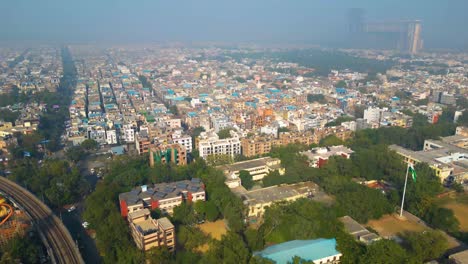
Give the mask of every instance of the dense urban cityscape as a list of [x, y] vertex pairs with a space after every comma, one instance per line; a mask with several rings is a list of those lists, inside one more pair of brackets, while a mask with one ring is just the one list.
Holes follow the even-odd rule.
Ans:
[[315, 263], [468, 263], [468, 53], [462, 50], [426, 48], [424, 20], [373, 21], [365, 18], [363, 9], [349, 9], [348, 45], [339, 48], [313, 45], [268, 45], [220, 42], [173, 42], [142, 44], [108, 44], [84, 43], [17, 45], [0, 45], [0, 263]]

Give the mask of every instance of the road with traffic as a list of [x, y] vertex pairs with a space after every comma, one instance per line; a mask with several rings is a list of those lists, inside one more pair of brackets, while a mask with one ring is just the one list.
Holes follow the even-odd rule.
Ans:
[[67, 229], [57, 217], [53, 213], [49, 207], [42, 202], [34, 195], [26, 189], [11, 181], [3, 177], [0, 177], [0, 192], [6, 195], [28, 214], [31, 218], [37, 229], [53, 263], [80, 264], [84, 263], [80, 252]]

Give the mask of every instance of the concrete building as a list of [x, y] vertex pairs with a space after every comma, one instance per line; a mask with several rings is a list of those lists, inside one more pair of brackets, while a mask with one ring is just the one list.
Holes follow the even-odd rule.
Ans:
[[277, 202], [286, 201], [294, 201], [300, 198], [305, 198], [310, 197], [319, 191], [319, 187], [313, 182], [305, 182], [296, 184], [275, 186], [247, 191], [242, 187], [232, 189], [233, 192], [243, 200], [248, 209], [247, 217], [259, 217], [263, 215], [267, 207], [268, 207]]
[[[404, 157], [405, 162], [415, 163], [424, 162], [428, 164], [435, 172], [442, 182], [445, 180], [452, 181], [454, 180], [460, 182], [468, 178], [468, 149], [456, 145], [459, 144], [466, 147], [467, 142], [460, 139], [464, 138], [466, 137], [458, 136], [452, 136], [450, 137], [442, 138], [442, 140], [426, 140], [424, 144], [424, 149], [421, 151], [413, 151], [394, 145], [390, 146], [390, 149], [394, 150], [400, 155]], [[458, 137], [458, 141], [454, 139]]]
[[165, 121], [167, 127], [171, 128], [172, 129], [182, 128], [181, 127], [181, 119], [177, 118], [175, 119], [169, 119]]
[[187, 153], [191, 153], [192, 151], [193, 146], [192, 145], [192, 137], [187, 135], [175, 134], [174, 135], [173, 133], [172, 138], [173, 143], [178, 144], [179, 144], [185, 147]]
[[267, 248], [261, 251], [254, 252], [253, 255], [268, 259], [278, 264], [284, 264], [291, 263], [294, 257], [299, 257], [309, 263], [320, 264], [335, 264], [340, 263], [340, 259], [343, 255], [335, 249], [337, 248], [336, 239], [320, 239], [310, 240], [295, 240], [282, 243], [267, 247]]
[[310, 163], [310, 166], [316, 168], [320, 168], [325, 165], [330, 157], [335, 156], [340, 156], [349, 159], [351, 155], [354, 151], [342, 145], [339, 146], [321, 147], [314, 148], [310, 150], [299, 153], [305, 155], [308, 159]]
[[244, 170], [249, 172], [252, 177], [254, 181], [262, 180], [269, 172], [277, 170], [282, 176], [285, 172], [285, 169], [281, 167], [281, 160], [276, 158], [266, 157], [262, 158], [234, 163], [220, 166], [218, 166], [218, 169], [222, 170], [226, 177], [226, 185], [231, 188], [240, 187], [241, 181], [239, 177], [240, 171]]
[[140, 186], [135, 188], [129, 192], [119, 194], [119, 200], [121, 215], [126, 218], [129, 214], [129, 213], [144, 209], [144, 208], [153, 209], [159, 208], [164, 213], [173, 213], [173, 208], [185, 201], [189, 202], [204, 201], [206, 200], [204, 186], [200, 179], [196, 178], [192, 178], [191, 180], [187, 180], [170, 183], [155, 184], [151, 189], [146, 185]]
[[187, 165], [187, 152], [185, 147], [179, 144], [164, 144], [156, 147], [150, 147], [149, 150], [150, 155], [149, 159], [151, 168], [156, 163], [160, 163], [164, 164], [171, 163], [178, 165]]
[[108, 145], [118, 144], [116, 143], [118, 143], [117, 139], [117, 135], [116, 130], [107, 130], [106, 133], [106, 141]]
[[175, 251], [175, 228], [168, 218], [153, 219], [150, 215], [150, 211], [147, 209], [141, 209], [128, 214], [128, 221], [130, 226], [131, 234], [138, 248], [144, 251], [150, 250], [150, 249], [155, 247], [166, 246], [169, 251]]
[[367, 245], [371, 244], [372, 243], [381, 239], [382, 238], [377, 235], [369, 231], [356, 221], [352, 218], [348, 216], [345, 216], [338, 219], [344, 224], [344, 226], [346, 231], [351, 235], [358, 241], [362, 242]]
[[211, 155], [228, 155], [232, 157], [236, 156], [241, 154], [241, 144], [239, 138], [234, 138], [221, 139], [217, 138], [210, 138], [199, 141], [198, 146], [199, 153], [200, 157], [205, 159]]
[[368, 123], [380, 123], [382, 110], [380, 108], [376, 108], [370, 107], [365, 110], [364, 111], [364, 118], [367, 122]]
[[137, 134], [137, 135], [135, 138], [135, 147], [139, 156], [145, 153], [148, 153], [151, 145], [151, 142], [149, 138], [147, 137], [142, 137]]
[[133, 143], [135, 140], [135, 132], [132, 126], [133, 125], [127, 124], [125, 125], [124, 125], [122, 129], [124, 138], [124, 141], [127, 143]]

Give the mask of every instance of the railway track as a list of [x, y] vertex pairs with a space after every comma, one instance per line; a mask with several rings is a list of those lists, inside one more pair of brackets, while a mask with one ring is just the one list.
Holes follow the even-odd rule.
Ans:
[[43, 203], [35, 196], [24, 188], [9, 180], [3, 177], [0, 177], [0, 191], [6, 194], [29, 214], [41, 235], [44, 243], [48, 249], [51, 259], [53, 263], [80, 264], [84, 263], [79, 251], [67, 229], [57, 217], [53, 213], [50, 208]]

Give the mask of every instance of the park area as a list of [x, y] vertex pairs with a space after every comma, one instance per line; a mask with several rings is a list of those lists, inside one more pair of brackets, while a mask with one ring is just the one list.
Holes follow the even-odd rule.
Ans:
[[460, 231], [464, 232], [468, 232], [468, 195], [466, 194], [453, 194], [451, 195], [443, 198], [439, 201], [442, 206], [446, 208], [451, 209], [454, 213], [455, 216], [459, 222]]
[[[221, 237], [227, 233], [227, 231], [225, 223], [223, 220], [218, 220], [214, 222], [206, 222], [202, 224], [198, 225], [198, 228], [204, 233], [208, 235], [213, 239], [217, 240], [221, 240]], [[199, 251], [203, 253], [209, 250], [209, 243], [207, 243], [197, 248]]]

